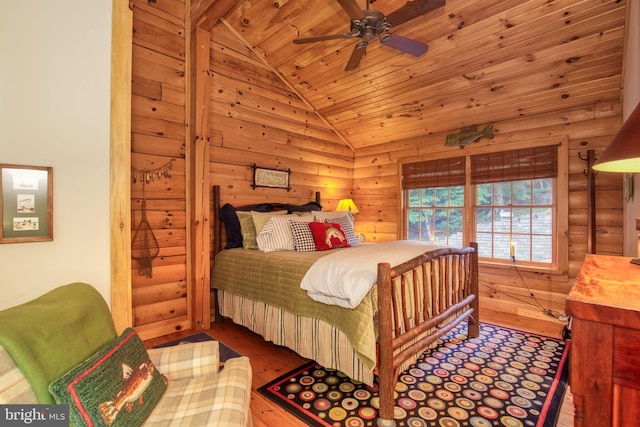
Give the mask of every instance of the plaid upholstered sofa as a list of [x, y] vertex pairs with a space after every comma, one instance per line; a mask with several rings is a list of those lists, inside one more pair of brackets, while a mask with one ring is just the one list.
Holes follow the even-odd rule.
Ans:
[[182, 426], [252, 426], [250, 402], [252, 372], [248, 357], [239, 357], [227, 360], [221, 369], [218, 341], [209, 341], [147, 350], [133, 329], [128, 329], [117, 335], [107, 306], [101, 295], [89, 284], [73, 283], [56, 289], [32, 301], [0, 312], [0, 404], [68, 404], [70, 421], [72, 425]]

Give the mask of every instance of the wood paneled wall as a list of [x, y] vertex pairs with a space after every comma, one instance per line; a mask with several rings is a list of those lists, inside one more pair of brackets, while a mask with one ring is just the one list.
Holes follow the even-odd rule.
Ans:
[[[594, 149], [597, 157], [608, 144], [622, 124], [622, 108], [619, 102], [603, 102], [598, 104], [514, 120], [493, 123], [495, 137], [490, 140], [482, 139], [473, 146], [491, 146], [508, 148], [510, 143], [553, 137], [567, 138], [569, 143], [568, 164], [569, 197], [568, 246], [559, 250], [568, 251], [568, 271], [564, 274], [521, 272], [522, 280], [514, 268], [480, 267], [481, 307], [550, 321], [550, 317], [542, 314], [529, 297], [532, 292], [541, 304], [551, 309], [563, 312], [566, 296], [587, 252], [587, 210], [588, 206], [586, 164], [579, 156], [586, 157], [588, 149]], [[410, 158], [416, 161], [444, 155], [447, 151], [455, 155], [459, 148], [443, 146], [447, 133], [457, 133], [458, 129], [447, 132], [365, 148], [357, 150], [354, 165], [354, 199], [360, 210], [356, 223], [357, 231], [366, 234], [367, 240], [382, 241], [395, 239], [400, 234], [401, 222], [399, 207], [401, 203], [397, 161]], [[622, 177], [618, 174], [600, 173], [596, 177], [596, 251], [602, 254], [622, 255]]]
[[154, 177], [144, 184], [139, 180], [131, 185], [131, 219], [133, 237], [142, 218], [142, 199], [146, 198], [147, 218], [160, 247], [159, 255], [152, 262], [152, 277], [140, 275], [137, 260], [132, 263], [132, 291], [133, 325], [144, 338], [162, 335], [191, 327], [190, 291], [188, 285], [187, 192], [186, 165], [186, 66], [185, 1], [167, 0], [152, 2], [133, 0], [132, 115], [131, 167], [138, 170], [156, 170], [170, 163], [169, 176]]
[[[297, 204], [313, 200], [316, 191], [321, 191], [323, 208], [333, 210], [341, 198], [351, 197], [353, 185], [353, 151], [340, 140], [270, 69], [222, 25], [216, 25], [211, 33], [211, 45], [210, 136], [210, 182], [221, 186], [221, 202], [240, 205], [267, 200]], [[262, 167], [292, 171], [290, 178], [291, 189], [252, 188], [254, 163]]]

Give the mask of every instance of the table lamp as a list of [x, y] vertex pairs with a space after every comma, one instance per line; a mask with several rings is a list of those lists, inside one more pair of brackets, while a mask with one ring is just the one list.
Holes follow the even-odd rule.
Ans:
[[352, 214], [356, 214], [360, 212], [352, 199], [341, 199], [338, 204], [336, 208], [336, 212], [349, 212]]

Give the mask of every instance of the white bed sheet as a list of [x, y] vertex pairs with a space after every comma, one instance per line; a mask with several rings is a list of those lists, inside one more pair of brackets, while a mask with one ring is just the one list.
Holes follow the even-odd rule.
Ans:
[[377, 279], [377, 266], [380, 261], [388, 262], [393, 267], [411, 259], [423, 253], [443, 247], [432, 243], [406, 240], [401, 240], [370, 244], [363, 244], [347, 249], [334, 252], [317, 260], [307, 272], [301, 283], [301, 288], [307, 292], [310, 298], [323, 303], [349, 308], [357, 307], [373, 286]]

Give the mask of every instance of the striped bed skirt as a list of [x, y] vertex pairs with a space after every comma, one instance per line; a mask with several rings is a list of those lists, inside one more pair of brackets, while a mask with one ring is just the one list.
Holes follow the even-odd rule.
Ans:
[[[234, 323], [243, 326], [260, 335], [267, 341], [289, 348], [301, 356], [313, 360], [325, 368], [338, 370], [354, 380], [373, 386], [374, 378], [374, 371], [368, 368], [357, 356], [356, 352], [347, 336], [341, 331], [333, 326], [319, 319], [294, 314], [281, 308], [273, 306], [263, 302], [236, 295], [222, 290], [217, 290], [217, 295], [220, 313], [224, 317], [230, 318]], [[403, 362], [399, 368], [399, 372], [406, 370], [421, 356], [422, 350]], [[399, 351], [419, 340], [423, 335], [419, 335], [404, 346]], [[432, 348], [437, 347], [437, 341], [428, 346]]]
[[231, 319], [234, 323], [241, 325], [262, 336], [265, 340], [292, 350], [301, 356], [313, 360], [326, 368], [338, 370], [353, 379], [372, 386], [374, 379], [374, 373], [361, 362], [349, 340], [345, 334], [333, 326], [319, 319], [293, 314], [283, 309], [258, 301], [240, 296], [221, 290], [217, 290], [217, 295], [220, 314]]

